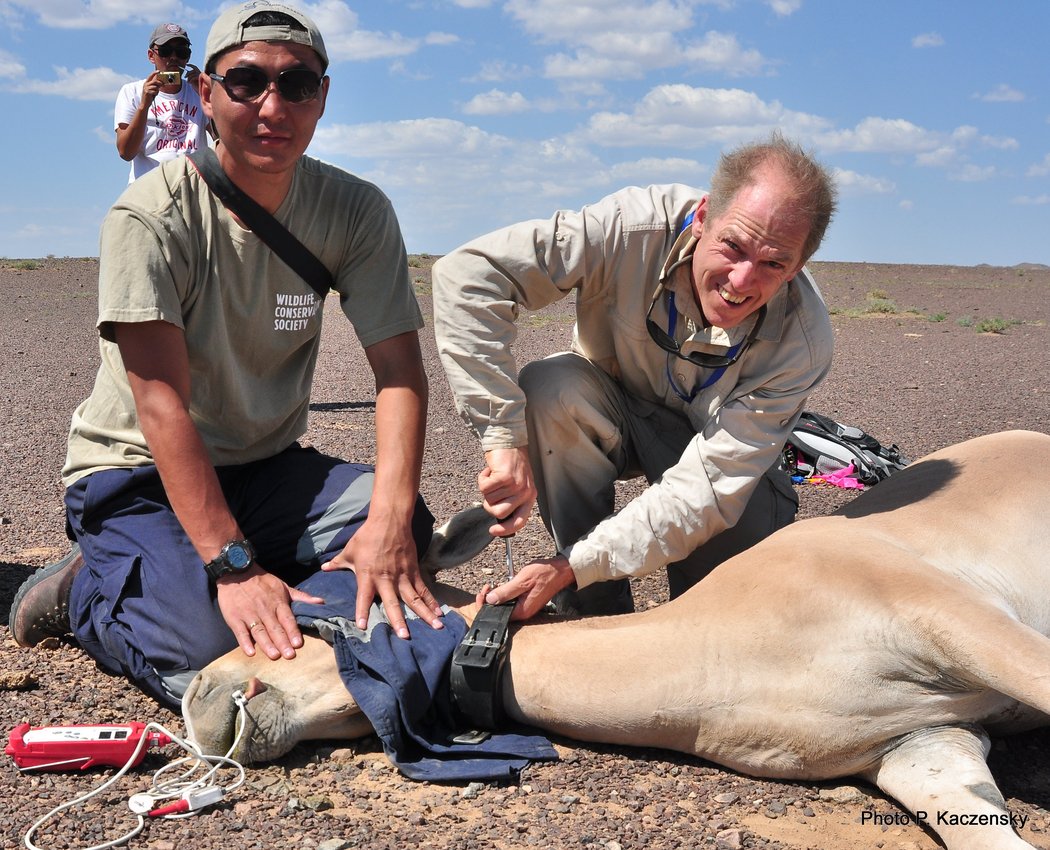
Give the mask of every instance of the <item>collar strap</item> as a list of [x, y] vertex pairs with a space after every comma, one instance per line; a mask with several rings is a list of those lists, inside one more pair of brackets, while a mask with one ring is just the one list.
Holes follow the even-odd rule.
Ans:
[[450, 670], [450, 681], [453, 703], [465, 723], [478, 729], [495, 730], [503, 717], [500, 684], [509, 644], [509, 624], [515, 601], [498, 605], [484, 604], [454, 654]]

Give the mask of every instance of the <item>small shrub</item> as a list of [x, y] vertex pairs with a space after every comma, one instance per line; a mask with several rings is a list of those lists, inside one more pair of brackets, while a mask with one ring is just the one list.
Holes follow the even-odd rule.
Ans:
[[974, 325], [974, 330], [979, 333], [989, 333], [1000, 334], [1004, 333], [1009, 326], [1016, 323], [999, 318], [986, 319], [981, 320]]
[[974, 322], [973, 318], [968, 316], [964, 316], [957, 320], [957, 324], [961, 327], [967, 328], [972, 326]]
[[884, 297], [879, 297], [874, 293], [869, 293], [868, 299], [865, 306], [865, 312], [870, 313], [893, 314], [898, 312], [898, 308], [895, 302], [891, 299]]
[[866, 311], [856, 308], [839, 308], [829, 308], [829, 315], [839, 315], [853, 319], [859, 318], [865, 315]]
[[15, 262], [11, 267], [18, 270], [36, 270], [41, 268], [41, 264], [34, 260], [22, 260]]
[[947, 318], [947, 314], [942, 312], [932, 314], [928, 314], [926, 317], [928, 321], [935, 322], [943, 322]]

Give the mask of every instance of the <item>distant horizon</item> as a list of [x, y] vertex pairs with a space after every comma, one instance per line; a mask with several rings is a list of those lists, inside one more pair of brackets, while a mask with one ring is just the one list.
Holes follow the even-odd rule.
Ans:
[[[330, 53], [331, 92], [309, 152], [378, 185], [393, 201], [408, 245], [429, 245], [440, 254], [503, 225], [583, 207], [624, 186], [679, 182], [705, 190], [721, 151], [779, 130], [815, 154], [832, 172], [840, 189], [841, 203], [822, 250], [840, 262], [948, 265], [1050, 264], [1050, 78], [1045, 69], [1045, 37], [1050, 28], [1050, 3], [991, 4], [974, 0], [832, 4], [825, 0], [418, 0], [291, 2], [316, 19]], [[4, 137], [5, 176], [0, 208], [0, 256], [92, 256], [103, 216], [127, 184], [129, 166], [116, 153], [112, 111], [119, 87], [148, 75], [147, 43], [154, 26], [172, 17], [188, 30], [197, 64], [221, 2], [73, 4], [52, 0], [8, 0], [0, 45], [0, 109], [13, 118]]]
[[[827, 259], [817, 256], [808, 261], [807, 266], [823, 264], [854, 265], [918, 266], [933, 266], [955, 268], [989, 268], [1050, 270], [1050, 264], [1025, 261], [1011, 264], [987, 263], [988, 262], [974, 263], [897, 262], [865, 260], [843, 260]], [[14, 264], [29, 262], [50, 262], [87, 260], [97, 262], [100, 258], [96, 255], [80, 255], [82, 256], [48, 254], [40, 257], [0, 257], [0, 265], [10, 267]], [[445, 254], [423, 251], [408, 251], [407, 257], [439, 258]]]

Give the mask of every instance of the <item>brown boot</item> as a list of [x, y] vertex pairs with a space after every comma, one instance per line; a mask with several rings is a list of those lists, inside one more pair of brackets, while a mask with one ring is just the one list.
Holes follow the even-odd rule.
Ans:
[[79, 545], [74, 544], [70, 553], [59, 561], [38, 570], [25, 581], [14, 596], [9, 613], [9, 626], [16, 642], [23, 647], [34, 647], [46, 637], [70, 634], [69, 610], [71, 586], [73, 579], [84, 563]]

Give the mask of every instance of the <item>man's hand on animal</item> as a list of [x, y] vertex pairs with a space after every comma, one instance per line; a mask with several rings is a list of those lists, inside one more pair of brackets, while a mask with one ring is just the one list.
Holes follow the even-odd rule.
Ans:
[[441, 608], [424, 581], [419, 568], [415, 545], [409, 528], [398, 529], [395, 524], [370, 517], [352, 537], [342, 551], [321, 569], [328, 571], [339, 569], [352, 569], [357, 576], [358, 586], [355, 619], [358, 628], [365, 630], [368, 624], [368, 611], [373, 599], [379, 597], [391, 626], [397, 635], [404, 639], [409, 638], [409, 631], [400, 604], [402, 600], [419, 617], [435, 629], [443, 629]]
[[216, 581], [218, 603], [224, 618], [236, 637], [239, 645], [246, 655], [253, 656], [258, 646], [270, 660], [295, 657], [295, 651], [303, 646], [303, 639], [290, 606], [293, 600], [313, 604], [323, 604], [324, 600], [289, 586], [279, 578], [267, 572], [258, 565], [253, 565], [243, 573], [224, 576]]
[[498, 520], [489, 530], [495, 536], [508, 536], [521, 530], [527, 522], [536, 499], [537, 492], [526, 446], [506, 449], [493, 449], [485, 453], [486, 467], [478, 474], [478, 486], [485, 509]]
[[573, 585], [575, 581], [575, 577], [567, 559], [560, 555], [547, 559], [541, 559], [528, 564], [518, 572], [512, 580], [491, 590], [485, 597], [486, 602], [494, 605], [513, 600], [517, 601], [512, 616], [512, 620], [526, 620], [536, 615], [560, 591]]

